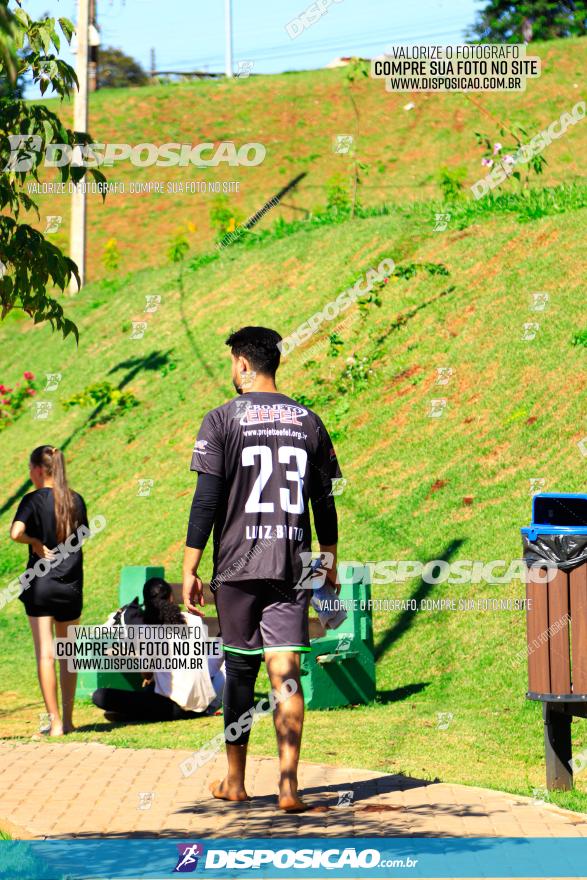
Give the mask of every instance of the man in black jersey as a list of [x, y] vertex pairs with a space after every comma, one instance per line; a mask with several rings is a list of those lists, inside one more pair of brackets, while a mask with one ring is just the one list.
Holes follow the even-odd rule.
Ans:
[[312, 590], [296, 588], [311, 550], [311, 533], [309, 505], [311, 501], [319, 549], [331, 563], [326, 576], [336, 589], [337, 518], [331, 482], [342, 477], [332, 443], [320, 417], [276, 389], [275, 374], [280, 362], [279, 333], [263, 327], [245, 327], [228, 337], [232, 360], [232, 380], [239, 396], [205, 415], [193, 450], [191, 469], [199, 473], [190, 515], [183, 570], [183, 599], [188, 610], [196, 613], [203, 602], [202, 583], [196, 571], [213, 526], [214, 566], [212, 582], [226, 657], [226, 685], [224, 695], [224, 717], [228, 770], [225, 779], [212, 785], [213, 796], [231, 801], [248, 799], [244, 783], [247, 745], [254, 704], [254, 686], [263, 656], [274, 693], [293, 693], [285, 700], [272, 700], [280, 763], [279, 807], [292, 812], [306, 809], [297, 792], [297, 772], [305, 706], [300, 681], [300, 653], [309, 651], [308, 608]]

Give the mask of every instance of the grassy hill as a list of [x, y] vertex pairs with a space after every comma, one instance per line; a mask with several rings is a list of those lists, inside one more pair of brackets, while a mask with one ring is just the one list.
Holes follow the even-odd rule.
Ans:
[[[363, 166], [360, 199], [366, 206], [388, 201], [401, 204], [440, 196], [439, 169], [462, 169], [467, 187], [479, 179], [481, 153], [473, 132], [484, 132], [497, 141], [510, 143], [498, 133], [502, 125], [522, 124], [531, 138], [581, 99], [579, 86], [586, 64], [587, 43], [581, 38], [533, 44], [532, 51], [542, 59], [542, 74], [539, 80], [530, 80], [526, 93], [432, 94], [386, 93], [383, 81], [359, 76], [349, 84], [345, 68], [278, 75], [101, 91], [91, 95], [89, 129], [99, 143], [155, 144], [233, 141], [238, 145], [252, 141], [263, 143], [268, 151], [263, 164], [252, 168], [221, 166], [217, 169], [179, 168], [135, 168], [126, 160], [105, 171], [109, 182], [150, 182], [238, 181], [240, 192], [229, 195], [230, 205], [244, 218], [251, 215], [292, 178], [304, 171], [308, 174], [296, 190], [261, 222], [270, 225], [277, 215], [290, 220], [325, 204], [327, 184], [335, 175], [349, 181], [355, 157]], [[216, 196], [198, 193], [130, 194], [109, 194], [104, 204], [99, 195], [88, 196], [89, 278], [100, 278], [106, 273], [101, 259], [107, 241], [114, 238], [121, 253], [121, 271], [164, 264], [169, 241], [182, 229], [195, 252], [211, 245], [210, 213]], [[543, 181], [546, 186], [571, 182], [584, 173], [580, 162], [587, 149], [587, 124], [573, 126], [566, 135], [546, 148]], [[62, 228], [52, 239], [65, 246], [69, 234], [70, 198], [62, 195], [40, 197], [42, 224], [48, 215], [63, 216]], [[333, 138], [342, 133], [355, 136], [355, 156], [333, 153]], [[71, 124], [72, 106], [53, 100], [47, 102]]]
[[[225, 338], [232, 329], [254, 321], [289, 333], [385, 256], [394, 259], [400, 271], [372, 300], [347, 311], [344, 326], [329, 325], [285, 360], [278, 376], [280, 389], [317, 407], [333, 435], [347, 485], [339, 500], [342, 560], [509, 560], [520, 555], [519, 527], [530, 521], [531, 479], [543, 479], [545, 490], [583, 491], [585, 462], [577, 444], [587, 433], [584, 414], [585, 348], [571, 341], [586, 326], [583, 232], [587, 218], [583, 188], [452, 207], [454, 217], [445, 232], [433, 232], [435, 204], [418, 192], [439, 163], [463, 160], [471, 126], [446, 128], [445, 100], [472, 114], [464, 99], [421, 96], [424, 112], [439, 122], [436, 132], [420, 118], [408, 142], [422, 162], [401, 156], [404, 173], [413, 172], [408, 200], [355, 220], [330, 217], [269, 234], [255, 245], [226, 248], [209, 263], [202, 259], [152, 268], [144, 250], [153, 239], [154, 224], [169, 221], [145, 200], [141, 226], [126, 216], [127, 232], [145, 269], [89, 284], [68, 306], [81, 334], [79, 347], [13, 314], [0, 328], [0, 379], [12, 385], [23, 371], [63, 374], [58, 390], [38, 394], [55, 405], [48, 420], [34, 420], [31, 409], [0, 435], [3, 536], [27, 477], [27, 452], [48, 441], [66, 449], [71, 483], [85, 496], [91, 513], [106, 516], [107, 528], [87, 547], [84, 621], [99, 622], [114, 608], [121, 564], [161, 563], [172, 580], [179, 578], [187, 517], [195, 480], [188, 467], [193, 440], [204, 412], [232, 395]], [[525, 617], [520, 611], [375, 613], [379, 697], [376, 705], [309, 716], [303, 758], [529, 793], [543, 783], [543, 726], [539, 707], [525, 702], [526, 668], [515, 656], [525, 647]], [[0, 613], [1, 736], [26, 737], [37, 730], [40, 702], [27, 623], [18, 601]], [[178, 94], [240, 88], [251, 98], [237, 112], [265, 105], [264, 132], [282, 118], [281, 132], [340, 80], [338, 71], [315, 74], [315, 93], [308, 97], [312, 74], [176, 88]], [[219, 729], [219, 719], [113, 728], [88, 704], [79, 708], [77, 737], [122, 745], [198, 747]], [[575, 102], [572, 80], [584, 44], [548, 45], [548, 58], [558, 59], [527, 116], [548, 123]], [[429, 585], [416, 580], [373, 586], [375, 598], [517, 598], [525, 592], [522, 584]], [[584, 134], [580, 124], [548, 153], [550, 183], [568, 181]], [[98, 382], [136, 397], [136, 406], [116, 412], [114, 403], [65, 409], [63, 403]], [[118, 136], [125, 125], [124, 104], [146, 117], [142, 93], [99, 96]], [[5, 583], [22, 569], [24, 551], [3, 539], [0, 572]], [[255, 726], [250, 748], [260, 755], [274, 752], [270, 720]], [[586, 809], [587, 785], [579, 775], [575, 793], [555, 796], [559, 803]], [[369, 110], [368, 127], [383, 150], [390, 120]], [[216, 99], [226, 135], [239, 139], [229, 122], [235, 109]], [[408, 99], [379, 92], [372, 100], [391, 103], [405, 127], [411, 125], [397, 108]], [[576, 751], [587, 746], [587, 727], [581, 721], [573, 725]], [[546, 311], [531, 311], [532, 293], [549, 293]], [[145, 296], [160, 295], [158, 311], [145, 315]], [[131, 339], [132, 321], [149, 323], [142, 339]], [[441, 418], [430, 417], [431, 400], [447, 401]], [[137, 495], [140, 479], [154, 480], [149, 497]], [[438, 385], [438, 368], [453, 370], [448, 385]], [[146, 90], [145, 100], [165, 99], [165, 90]], [[534, 339], [523, 339], [527, 323], [539, 323]], [[293, 107], [287, 85], [299, 89], [300, 106]], [[572, 73], [554, 99], [561, 70]], [[448, 729], [439, 726], [438, 713], [452, 713]], [[92, 229], [109, 236], [95, 213]], [[485, 96], [484, 103], [505, 102], [504, 96]], [[377, 192], [371, 204], [384, 202], [384, 192]], [[263, 198], [275, 185], [266, 177]], [[381, 175], [397, 184], [402, 175]], [[298, 134], [309, 153], [310, 138]], [[140, 140], [151, 134], [147, 120]]]

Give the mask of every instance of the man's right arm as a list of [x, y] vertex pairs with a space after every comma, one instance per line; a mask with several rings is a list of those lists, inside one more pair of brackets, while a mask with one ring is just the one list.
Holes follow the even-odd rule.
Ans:
[[327, 494], [327, 488], [321, 480], [314, 483], [315, 487], [311, 499], [316, 537], [320, 547], [320, 553], [324, 555], [324, 567], [327, 571], [326, 577], [330, 585], [338, 592], [340, 588], [337, 572], [338, 518], [333, 494]]
[[324, 568], [326, 568], [326, 579], [331, 587], [338, 593], [340, 590], [340, 584], [337, 571], [337, 543], [327, 545], [320, 543], [320, 554], [329, 554], [326, 558], [326, 560], [332, 560], [328, 563], [325, 563]]
[[316, 451], [311, 462], [311, 486], [310, 491], [316, 536], [319, 544], [321, 554], [330, 554], [325, 557], [328, 583], [338, 592], [340, 588], [337, 571], [338, 518], [333, 493], [333, 481], [342, 477], [331, 440], [323, 423], [319, 418], [317, 434], [318, 440]]
[[337, 572], [337, 555], [338, 531], [337, 514], [334, 500], [331, 496], [326, 499], [312, 500], [312, 505], [316, 535], [324, 561], [323, 567], [326, 571], [326, 578], [332, 588], [338, 592], [340, 588]]

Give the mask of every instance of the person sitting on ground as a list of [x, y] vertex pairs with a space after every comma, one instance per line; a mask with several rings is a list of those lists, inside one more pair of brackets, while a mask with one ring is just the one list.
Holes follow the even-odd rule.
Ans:
[[[158, 671], [144, 676], [143, 688], [139, 691], [129, 691], [112, 688], [99, 688], [92, 695], [93, 704], [105, 711], [108, 720], [166, 721], [182, 719], [204, 714], [215, 714], [221, 707], [225, 680], [222, 653], [204, 659], [202, 670], [181, 669], [170, 671]], [[182, 611], [175, 602], [170, 584], [162, 578], [154, 577], [146, 582], [143, 589], [144, 610], [142, 614], [144, 625], [181, 625], [201, 628], [203, 638], [207, 638], [207, 627], [200, 616]]]

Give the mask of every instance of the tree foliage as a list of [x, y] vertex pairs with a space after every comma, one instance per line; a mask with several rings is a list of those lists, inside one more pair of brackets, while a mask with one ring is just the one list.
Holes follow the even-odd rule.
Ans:
[[585, 35], [587, 31], [587, 4], [582, 0], [516, 0], [489, 0], [467, 37], [473, 41], [521, 43], [533, 40], [547, 40], [564, 37]]
[[150, 79], [139, 63], [119, 49], [107, 48], [99, 52], [98, 77], [98, 88], [117, 88], [146, 85]]
[[[0, 0], [0, 212], [0, 319], [16, 308], [24, 310], [36, 323], [47, 321], [65, 336], [71, 333], [78, 337], [77, 327], [65, 314], [59, 302], [46, 291], [54, 287], [64, 291], [74, 276], [79, 284], [79, 276], [76, 264], [32, 226], [18, 221], [22, 211], [33, 211], [39, 216], [37, 204], [26, 190], [27, 184], [33, 181], [40, 183], [39, 174], [43, 166], [46, 148], [51, 143], [64, 144], [73, 150], [76, 145], [93, 143], [89, 133], [71, 131], [63, 125], [57, 115], [44, 105], [27, 103], [19, 97], [17, 85], [25, 73], [44, 95], [50, 88], [62, 98], [69, 96], [77, 85], [76, 74], [72, 67], [59, 58], [60, 39], [56, 26], [69, 43], [75, 29], [69, 20], [48, 18], [34, 22], [20, 5], [13, 11], [8, 8], [8, 0]], [[106, 180], [98, 169], [68, 163], [57, 169], [61, 182], [79, 182], [88, 171], [99, 183]]]

